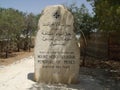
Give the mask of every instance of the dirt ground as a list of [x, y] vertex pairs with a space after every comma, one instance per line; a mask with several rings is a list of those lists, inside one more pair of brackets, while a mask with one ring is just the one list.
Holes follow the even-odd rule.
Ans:
[[[19, 52], [14, 54], [16, 54], [15, 57], [11, 57], [7, 59], [0, 59], [0, 90], [69, 90], [67, 89], [72, 90], [119, 90], [120, 86], [120, 61], [108, 60], [101, 60], [90, 58], [87, 57], [85, 61], [85, 66], [81, 66], [80, 69], [80, 75], [79, 79], [80, 83], [76, 85], [59, 85], [55, 86], [47, 85], [39, 85], [35, 82], [34, 81], [33, 76], [34, 78], [34, 63], [33, 50], [30, 52]], [[18, 61], [20, 60], [21, 61], [17, 63], [13, 63]]]
[[[109, 77], [117, 81], [120, 81], [120, 61], [118, 60], [107, 60], [103, 59], [105, 60], [101, 59], [93, 58], [94, 57], [90, 58], [92, 57], [86, 57], [84, 65], [84, 67], [81, 63], [81, 67], [89, 68], [94, 69], [101, 69], [107, 71], [109, 71], [109, 75], [112, 75], [110, 76]], [[90, 73], [92, 75], [93, 74], [94, 77], [94, 74], [92, 73]]]
[[91, 68], [89, 67], [96, 68], [107, 69], [120, 70], [120, 60], [112, 60], [100, 59], [88, 57], [86, 57], [85, 61], [85, 65], [83, 66], [87, 67]]
[[80, 74], [78, 80], [81, 81], [77, 84], [64, 85], [64, 84], [53, 85], [49, 84], [47, 85], [43, 84], [39, 84], [34, 81], [34, 58], [33, 56], [29, 56], [29, 57], [21, 59], [18, 63], [18, 60], [17, 62], [10, 65], [5, 66], [1, 66], [0, 69], [0, 90], [119, 90], [120, 88], [120, 80], [115, 78], [117, 76], [112, 76], [117, 74], [116, 73], [116, 72], [120, 73], [119, 71], [110, 69], [111, 70], [106, 69], [96, 68], [92, 68], [94, 67], [88, 68], [91, 66], [85, 67], [80, 67]]
[[30, 52], [28, 51], [27, 51], [14, 52], [11, 54], [10, 55], [8, 58], [0, 58], [0, 66], [3, 65], [7, 65], [12, 64], [12, 63], [24, 58], [28, 57], [32, 55], [33, 55], [33, 50], [32, 48]]
[[[114, 73], [111, 73], [114, 75], [112, 76], [116, 78], [114, 79], [120, 80], [120, 61], [118, 60], [119, 61], [113, 60], [101, 60], [100, 58], [100, 60], [96, 58], [90, 57], [86, 57], [84, 66], [83, 67], [82, 60], [82, 56], [81, 59], [81, 66], [80, 67], [92, 68], [105, 69], [109, 70]], [[33, 53], [34, 49], [31, 49], [30, 53], [29, 51], [24, 52], [26, 51], [16, 52], [12, 53], [10, 57], [9, 55], [9, 58], [0, 58], [0, 66], [6, 66], [11, 64], [24, 58], [26, 58], [30, 56], [33, 56]]]

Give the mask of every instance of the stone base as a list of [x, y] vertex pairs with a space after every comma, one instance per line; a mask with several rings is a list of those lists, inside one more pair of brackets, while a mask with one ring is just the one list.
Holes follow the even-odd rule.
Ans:
[[55, 76], [50, 76], [50, 79], [49, 77], [43, 78], [45, 77], [40, 78], [35, 75], [34, 77], [35, 81], [39, 83], [50, 84], [61, 84], [59, 83], [64, 84], [75, 84], [79, 83], [78, 77], [71, 77], [73, 78], [69, 77], [63, 77], [61, 78], [59, 74], [57, 78], [59, 78], [59, 80], [54, 77]]

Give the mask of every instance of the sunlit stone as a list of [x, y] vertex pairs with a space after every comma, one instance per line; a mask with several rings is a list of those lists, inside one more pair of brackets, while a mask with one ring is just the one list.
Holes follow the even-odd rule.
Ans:
[[73, 26], [74, 20], [73, 16], [64, 6], [60, 5], [56, 5], [54, 6], [50, 6], [46, 7], [42, 13], [41, 18], [40, 16], [39, 25], [38, 23], [39, 30], [38, 30], [35, 42], [35, 50], [34, 54], [35, 58], [35, 79], [37, 82], [44, 83], [63, 83], [61, 84], [67, 83], [65, 84], [75, 83], [78, 81], [80, 60], [80, 53], [79, 48], [77, 45], [77, 41], [75, 37], [75, 33], [73, 31], [74, 27]]

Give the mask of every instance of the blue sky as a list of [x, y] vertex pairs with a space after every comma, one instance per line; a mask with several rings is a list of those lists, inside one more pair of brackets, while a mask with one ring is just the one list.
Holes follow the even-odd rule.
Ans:
[[81, 4], [85, 4], [85, 5], [88, 9], [90, 13], [92, 13], [92, 9], [91, 5], [87, 2], [85, 1], [87, 0], [0, 0], [0, 7], [7, 8], [12, 8], [17, 9], [24, 12], [30, 13], [31, 12], [35, 14], [39, 14], [46, 6], [50, 5], [63, 4], [67, 4], [68, 5], [74, 3], [72, 2], [76, 2], [77, 6], [80, 6]]

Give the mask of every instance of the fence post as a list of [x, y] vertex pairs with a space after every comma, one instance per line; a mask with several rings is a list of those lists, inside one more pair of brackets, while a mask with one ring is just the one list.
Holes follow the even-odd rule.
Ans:
[[108, 61], [110, 58], [110, 33], [108, 31], [108, 57], [107, 55], [108, 59], [107, 57]]

